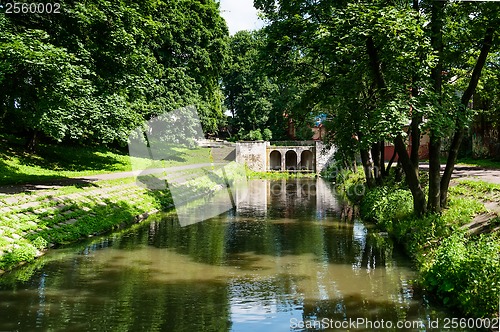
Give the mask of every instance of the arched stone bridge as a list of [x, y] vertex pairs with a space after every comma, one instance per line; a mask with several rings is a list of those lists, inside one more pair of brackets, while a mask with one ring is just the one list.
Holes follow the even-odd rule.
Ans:
[[278, 142], [274, 144], [260, 141], [261, 142], [242, 142], [236, 143], [236, 161], [247, 164], [250, 169], [256, 171], [278, 171], [301, 172], [314, 172], [319, 173], [324, 169], [333, 157], [334, 149], [327, 149], [322, 142], [316, 141], [289, 142], [288, 145]]

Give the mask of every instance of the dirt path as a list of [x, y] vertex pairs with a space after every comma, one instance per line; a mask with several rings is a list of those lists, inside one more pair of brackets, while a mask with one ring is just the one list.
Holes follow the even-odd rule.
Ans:
[[[470, 223], [462, 226], [465, 229], [471, 234], [478, 234], [490, 232], [500, 232], [500, 227], [491, 222], [500, 216], [500, 203], [496, 194], [492, 196], [486, 196], [481, 199], [487, 211], [483, 213], [476, 215]], [[500, 184], [500, 169], [489, 169], [473, 166], [465, 166], [459, 165], [455, 167], [452, 177], [452, 181], [451, 186], [455, 182], [465, 179], [469, 180], [482, 181], [495, 184]], [[424, 170], [428, 169], [428, 164], [421, 164], [420, 168]], [[445, 165], [441, 165], [441, 171], [444, 171]]]
[[[473, 180], [478, 180], [487, 182], [491, 183], [500, 184], [500, 169], [487, 169], [479, 167], [473, 166], [467, 166], [459, 165], [455, 167], [452, 177], [452, 179], [458, 179], [467, 178]], [[420, 163], [420, 169], [424, 170], [428, 170], [429, 165], [426, 163]], [[441, 165], [441, 171], [443, 172], [445, 168], [445, 165]]]

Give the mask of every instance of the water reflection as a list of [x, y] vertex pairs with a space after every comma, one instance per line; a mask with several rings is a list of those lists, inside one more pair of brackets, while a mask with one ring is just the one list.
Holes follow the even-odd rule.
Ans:
[[399, 257], [387, 239], [376, 236], [361, 222], [348, 223], [339, 221], [339, 210], [335, 197], [323, 180], [267, 181], [251, 181], [245, 192], [235, 192], [237, 208], [204, 222], [181, 228], [174, 214], [166, 214], [151, 223], [137, 226], [123, 233], [99, 239], [81, 250], [69, 249], [70, 255], [60, 255], [61, 250], [56, 250], [38, 262], [39, 270], [20, 270], [16, 273], [25, 279], [17, 281], [15, 272], [0, 279], [0, 330], [28, 330], [39, 328], [46, 330], [173, 331], [289, 331], [293, 321], [317, 321], [325, 318], [339, 321], [361, 317], [376, 320], [422, 320], [444, 314], [438, 310], [424, 306], [414, 295], [411, 281], [415, 276], [404, 257]]

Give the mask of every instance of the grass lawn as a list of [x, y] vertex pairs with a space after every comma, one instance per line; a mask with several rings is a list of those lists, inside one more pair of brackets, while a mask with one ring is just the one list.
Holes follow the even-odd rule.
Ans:
[[[45, 181], [63, 178], [127, 171], [132, 171], [131, 159], [126, 148], [122, 150], [101, 147], [86, 147], [78, 146], [39, 144], [36, 153], [25, 152], [23, 139], [14, 137], [10, 135], [0, 135], [0, 185], [6, 185], [30, 183], [39, 183]], [[169, 160], [164, 163], [166, 167], [186, 164], [207, 162], [208, 154], [207, 149], [196, 149], [194, 150], [180, 150], [176, 151], [174, 160]], [[134, 158], [134, 165], [148, 165], [148, 159]]]
[[500, 169], [500, 161], [496, 161], [488, 159], [477, 159], [467, 158], [463, 158], [459, 160], [458, 159], [457, 165], [464, 165], [481, 167], [489, 169]]

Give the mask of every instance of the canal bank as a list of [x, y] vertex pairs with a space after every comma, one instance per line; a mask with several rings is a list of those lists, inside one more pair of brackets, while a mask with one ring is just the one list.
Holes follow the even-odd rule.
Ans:
[[[56, 186], [36, 187], [40, 190], [31, 190], [14, 193], [15, 187], [9, 187], [10, 193], [0, 195], [0, 274], [17, 266], [33, 260], [43, 254], [48, 248], [77, 241], [84, 238], [116, 230], [142, 221], [151, 214], [173, 208], [173, 200], [168, 190], [150, 190], [136, 184], [136, 177], [129, 177], [92, 181], [74, 178], [67, 182], [61, 182]], [[181, 184], [185, 189], [187, 201], [214, 193], [222, 188], [219, 181], [212, 177], [204, 176]], [[224, 167], [226, 179], [234, 180], [245, 176], [244, 168], [234, 163]], [[223, 176], [221, 168], [214, 172], [215, 176]]]
[[413, 206], [411, 193], [403, 183], [392, 183], [369, 190], [365, 188], [363, 173], [343, 171], [336, 178], [338, 187], [343, 194], [359, 207], [361, 218], [376, 224], [379, 229], [385, 232], [399, 243], [413, 260], [420, 273], [420, 285], [433, 296], [435, 301], [451, 308], [456, 308], [469, 317], [498, 318], [499, 313], [498, 302], [500, 294], [500, 219], [495, 212], [487, 208], [500, 199], [500, 185], [464, 179], [455, 182], [450, 189], [449, 206], [440, 215], [430, 214], [419, 218], [413, 215]]

